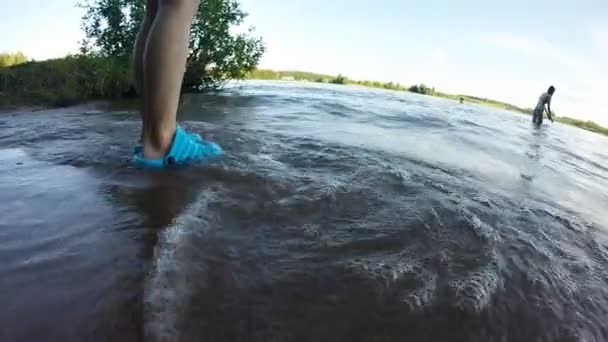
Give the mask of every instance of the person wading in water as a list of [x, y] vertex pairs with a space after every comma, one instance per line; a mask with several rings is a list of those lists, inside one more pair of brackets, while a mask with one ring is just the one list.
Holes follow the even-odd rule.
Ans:
[[554, 122], [552, 116], [551, 107], [551, 103], [552, 97], [555, 91], [555, 86], [550, 86], [547, 92], [542, 94], [539, 99], [537, 104], [533, 112], [533, 123], [539, 126], [542, 124], [544, 114], [545, 110], [545, 106], [546, 104], [547, 115], [550, 121]]

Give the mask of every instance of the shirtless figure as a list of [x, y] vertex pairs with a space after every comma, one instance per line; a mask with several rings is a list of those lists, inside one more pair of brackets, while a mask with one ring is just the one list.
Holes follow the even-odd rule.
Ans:
[[544, 112], [545, 112], [545, 104], [547, 107], [547, 115], [549, 119], [552, 123], [553, 121], [551, 109], [551, 100], [553, 95], [555, 91], [555, 86], [550, 86], [547, 92], [541, 95], [537, 104], [533, 112], [533, 123], [540, 125], [542, 124]]

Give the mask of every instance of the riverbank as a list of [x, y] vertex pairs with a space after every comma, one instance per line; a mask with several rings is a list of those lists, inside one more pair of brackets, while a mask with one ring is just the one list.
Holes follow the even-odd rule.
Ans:
[[62, 107], [95, 100], [106, 99], [114, 99], [128, 96], [131, 88], [129, 65], [128, 61], [119, 58], [84, 56], [80, 55], [37, 62], [33, 61], [0, 69], [0, 107], [17, 106], [43, 106]]
[[[326, 83], [366, 87], [400, 91], [404, 91], [443, 98], [468, 103], [483, 105], [528, 115], [532, 115], [532, 108], [524, 108], [504, 102], [469, 95], [444, 93], [424, 84], [408, 86], [393, 82], [383, 82], [364, 80], [354, 80], [342, 75], [335, 76], [301, 71], [278, 71], [267, 69], [259, 69], [248, 74], [246, 78], [254, 80], [278, 80], [307, 82]], [[565, 124], [608, 136], [608, 128], [600, 125], [592, 121], [586, 121], [564, 116], [557, 116], [554, 112], [555, 121]]]

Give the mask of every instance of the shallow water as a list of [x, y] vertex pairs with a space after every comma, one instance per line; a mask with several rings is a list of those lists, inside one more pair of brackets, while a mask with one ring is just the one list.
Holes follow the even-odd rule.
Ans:
[[250, 82], [239, 84], [218, 95], [185, 96], [180, 115], [186, 127], [220, 143], [228, 153], [222, 162], [163, 173], [137, 171], [127, 162], [139, 128], [136, 112], [95, 105], [35, 112], [0, 113], [0, 341], [163, 340], [212, 341], [608, 341], [608, 213], [608, 138], [559, 124], [533, 129], [528, 116], [412, 94], [350, 87], [287, 83]]

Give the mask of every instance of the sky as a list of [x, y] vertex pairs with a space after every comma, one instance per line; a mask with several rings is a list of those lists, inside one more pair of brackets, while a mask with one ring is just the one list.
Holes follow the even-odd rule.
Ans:
[[[523, 107], [533, 107], [541, 93], [551, 84], [558, 88], [551, 107], [559, 114], [596, 121], [608, 126], [608, 97], [601, 88], [608, 80], [608, 0], [512, 0], [508, 1], [486, 0], [417, 0], [241, 0], [242, 6], [249, 14], [244, 27], [254, 26], [256, 35], [263, 37], [267, 50], [259, 67], [281, 70], [300, 70], [331, 74], [341, 73], [351, 78], [399, 82], [403, 84], [424, 83], [445, 92], [475, 95], [509, 102]], [[75, 6], [76, 0], [22, 0], [3, 4], [0, 14], [0, 51], [22, 51], [36, 60], [62, 56], [76, 51], [81, 38], [80, 21], [83, 11]]]

